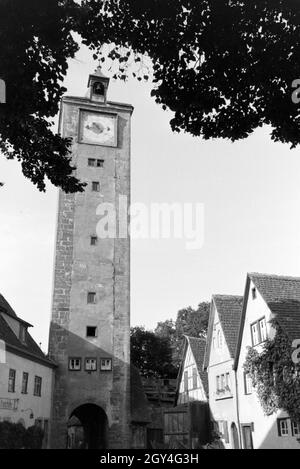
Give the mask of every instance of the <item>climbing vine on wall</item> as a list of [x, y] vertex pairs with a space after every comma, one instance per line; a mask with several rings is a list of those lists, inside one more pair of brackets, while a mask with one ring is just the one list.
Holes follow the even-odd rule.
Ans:
[[275, 321], [272, 321], [276, 331], [275, 337], [266, 341], [260, 354], [255, 348], [249, 348], [244, 367], [245, 372], [250, 375], [254, 387], [263, 409], [266, 415], [270, 415], [280, 409], [287, 411], [291, 418], [296, 422], [300, 422], [300, 366], [292, 361], [292, 355], [293, 351], [290, 340], [285, 333]]

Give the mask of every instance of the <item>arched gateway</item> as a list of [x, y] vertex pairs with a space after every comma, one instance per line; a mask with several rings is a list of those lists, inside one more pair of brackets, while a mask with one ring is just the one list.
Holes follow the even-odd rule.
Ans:
[[67, 447], [70, 449], [104, 449], [108, 448], [108, 420], [105, 411], [100, 407], [94, 404], [88, 404], [90, 403], [81, 405], [74, 410], [70, 416], [68, 424], [68, 438]]

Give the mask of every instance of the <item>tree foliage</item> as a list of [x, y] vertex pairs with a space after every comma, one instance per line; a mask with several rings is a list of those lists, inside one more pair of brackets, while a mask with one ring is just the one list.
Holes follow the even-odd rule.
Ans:
[[266, 415], [270, 415], [281, 409], [285, 410], [295, 422], [300, 423], [300, 410], [299, 406], [300, 398], [300, 371], [299, 364], [295, 364], [292, 360], [292, 355], [293, 351], [290, 340], [276, 322], [273, 322], [276, 332], [274, 339], [267, 340], [261, 354], [253, 348], [249, 348], [244, 367], [245, 372], [249, 373], [262, 407]]
[[6, 104], [0, 104], [0, 150], [7, 158], [16, 158], [21, 162], [23, 174], [33, 182], [40, 190], [44, 190], [46, 176], [55, 185], [63, 188], [66, 192], [82, 190], [84, 186], [74, 177], [69, 153], [70, 141], [52, 132], [53, 117], [57, 114], [61, 97], [65, 91], [62, 82], [67, 70], [67, 60], [75, 55], [78, 45], [72, 37], [71, 32], [74, 26], [72, 1], [38, 0], [0, 0], [0, 78], [5, 81], [7, 91]]
[[70, 142], [51, 131], [51, 123], [58, 110], [60, 99], [64, 91], [62, 82], [67, 70], [67, 60], [73, 56], [79, 47], [71, 32], [79, 33], [88, 47], [103, 61], [110, 61], [117, 77], [125, 80], [130, 72], [140, 80], [153, 78], [152, 94], [158, 104], [174, 112], [170, 127], [175, 131], [186, 131], [193, 135], [234, 140], [247, 137], [258, 127], [266, 124], [272, 127], [271, 139], [295, 146], [300, 143], [300, 107], [292, 102], [292, 82], [299, 77], [300, 13], [299, 0], [83, 0], [80, 4], [72, 0], [0, 0], [0, 77], [7, 83], [7, 105], [1, 105], [0, 120], [0, 149], [7, 157], [16, 158], [21, 162], [24, 175], [29, 178], [43, 191], [46, 177], [68, 192], [84, 189], [74, 176], [69, 154]]
[[0, 422], [0, 449], [41, 449], [42, 447], [43, 438], [44, 434], [42, 429], [36, 425], [26, 428], [20, 423], [13, 423], [8, 421]]
[[145, 330], [145, 327], [135, 327], [131, 329], [131, 363], [138, 368], [141, 374], [145, 378], [175, 378], [177, 374], [177, 370], [172, 363], [172, 352], [168, 338], [165, 338], [156, 336], [153, 332]]
[[172, 357], [174, 366], [178, 369], [182, 358], [182, 353], [184, 342], [184, 334], [193, 337], [206, 337], [209, 315], [210, 303], [206, 302], [199, 303], [197, 310], [190, 307], [184, 308], [178, 311], [176, 322], [170, 319], [163, 322], [159, 322], [154, 332], [160, 337], [163, 337], [169, 340], [172, 351]]
[[[80, 26], [80, 31], [87, 45], [101, 54], [103, 42], [115, 45], [108, 55], [113, 61], [119, 63], [119, 77], [126, 77], [126, 65], [130, 60], [128, 49], [138, 54], [148, 55], [153, 63], [153, 79], [155, 86], [152, 93], [157, 102], [175, 113], [171, 123], [172, 129], [176, 131], [184, 130], [196, 136], [224, 138], [234, 140], [247, 137], [255, 129], [265, 124], [272, 126], [272, 140], [298, 145], [300, 138], [300, 120], [299, 107], [292, 102], [292, 80], [299, 78], [300, 12], [298, 0], [139, 0], [105, 1], [83, 0], [84, 13]], [[144, 78], [143, 66], [139, 77]]]

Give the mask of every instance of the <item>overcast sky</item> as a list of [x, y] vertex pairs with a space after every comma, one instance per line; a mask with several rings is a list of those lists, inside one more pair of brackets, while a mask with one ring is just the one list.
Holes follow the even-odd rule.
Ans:
[[[234, 143], [218, 140], [206, 142], [185, 134], [173, 134], [168, 123], [173, 114], [164, 111], [150, 97], [151, 86], [131, 80], [125, 84], [112, 81], [109, 90], [109, 99], [133, 104], [135, 108], [132, 126], [132, 201], [148, 204], [155, 202], [203, 203], [205, 208], [204, 243], [200, 250], [187, 250], [184, 240], [132, 240], [131, 322], [151, 328], [159, 321], [176, 317], [177, 310], [190, 305], [194, 307], [201, 301], [209, 300], [213, 293], [242, 294], [247, 271], [293, 275], [300, 276], [300, 149], [292, 150], [287, 146], [271, 143], [268, 129], [262, 129], [246, 140]], [[57, 196], [58, 190], [49, 184], [46, 193], [41, 193], [22, 176], [19, 164], [0, 157], [0, 180], [6, 183], [0, 190], [0, 290], [15, 310], [18, 315], [36, 327], [30, 331], [45, 351], [47, 346], [51, 303]], [[65, 85], [70, 95], [85, 95], [88, 76], [96, 67], [87, 49], [82, 48], [70, 65]]]

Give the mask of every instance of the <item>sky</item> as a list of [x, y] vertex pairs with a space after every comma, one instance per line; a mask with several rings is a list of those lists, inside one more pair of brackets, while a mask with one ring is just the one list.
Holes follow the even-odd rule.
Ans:
[[[201, 203], [204, 207], [204, 243], [199, 250], [187, 250], [185, 240], [173, 239], [139, 239], [131, 241], [131, 324], [154, 328], [158, 321], [175, 318], [179, 309], [189, 306], [196, 307], [199, 302], [210, 300], [212, 294], [243, 294], [246, 276], [249, 271], [300, 276], [300, 149], [290, 150], [289, 146], [271, 142], [268, 128], [260, 129], [247, 139], [233, 143], [222, 140], [205, 141], [186, 134], [173, 134], [168, 124], [173, 114], [160, 108], [150, 96], [151, 84], [130, 80], [126, 83], [111, 80], [107, 99], [132, 104], [135, 108], [132, 120], [132, 202], [146, 203]], [[58, 190], [49, 183], [46, 193], [41, 193], [22, 175], [19, 163], [0, 156], [0, 180], [6, 184], [0, 190], [0, 290], [19, 316], [35, 326], [30, 332], [46, 352], [50, 319]], [[75, 59], [70, 60], [68, 74], [64, 83], [70, 95], [85, 96], [88, 76], [97, 65], [86, 48], [82, 46]], [[109, 77], [109, 71], [103, 70]]]

